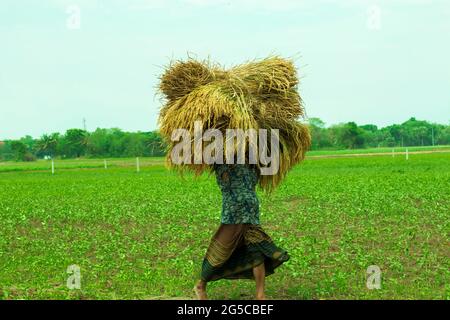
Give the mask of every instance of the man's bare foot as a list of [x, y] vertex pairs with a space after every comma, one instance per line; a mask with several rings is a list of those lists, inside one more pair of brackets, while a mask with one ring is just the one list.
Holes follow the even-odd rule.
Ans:
[[195, 285], [193, 289], [196, 295], [198, 300], [207, 300], [206, 287], [199, 282], [199, 283]]
[[265, 294], [259, 294], [257, 295], [256, 296], [256, 300], [266, 300]]

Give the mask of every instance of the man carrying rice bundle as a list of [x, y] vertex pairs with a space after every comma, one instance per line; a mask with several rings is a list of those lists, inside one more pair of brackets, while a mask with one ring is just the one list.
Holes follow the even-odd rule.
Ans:
[[[256, 283], [256, 299], [265, 300], [264, 283], [265, 277], [273, 273], [276, 268], [289, 259], [287, 251], [278, 247], [261, 227], [259, 216], [259, 203], [256, 191], [256, 184], [269, 193], [274, 190], [293, 166], [303, 160], [306, 151], [310, 145], [310, 135], [307, 127], [297, 119], [305, 114], [297, 88], [298, 81], [293, 62], [277, 57], [270, 57], [264, 60], [251, 62], [225, 70], [219, 66], [190, 59], [185, 62], [179, 61], [169, 67], [162, 77], [160, 87], [167, 100], [160, 113], [160, 131], [168, 142], [169, 149], [167, 160], [169, 166], [181, 171], [190, 170], [198, 174], [208, 171], [214, 172], [222, 194], [222, 209], [220, 226], [212, 238], [203, 261], [200, 279], [193, 289], [200, 300], [207, 299], [206, 286], [208, 282], [223, 279], [254, 279]], [[272, 138], [269, 145], [264, 137], [268, 132]], [[199, 138], [199, 130], [210, 138], [205, 139]], [[183, 143], [178, 142], [183, 137]]]

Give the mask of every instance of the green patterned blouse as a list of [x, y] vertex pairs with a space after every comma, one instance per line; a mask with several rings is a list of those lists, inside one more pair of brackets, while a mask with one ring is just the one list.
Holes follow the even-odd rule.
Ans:
[[217, 182], [222, 192], [222, 207], [221, 224], [248, 224], [259, 225], [259, 202], [255, 190], [256, 185], [258, 181], [257, 167], [243, 164], [227, 165], [229, 164], [216, 164], [214, 167]]

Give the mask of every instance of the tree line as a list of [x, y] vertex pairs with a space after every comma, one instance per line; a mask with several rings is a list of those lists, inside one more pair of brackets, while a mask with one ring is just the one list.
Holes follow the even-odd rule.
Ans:
[[375, 147], [393, 147], [416, 146], [446, 145], [450, 144], [450, 125], [438, 124], [412, 118], [401, 124], [395, 124], [378, 129], [377, 125], [369, 124], [359, 126], [354, 122], [343, 123], [326, 127], [324, 122], [318, 118], [310, 118], [309, 120], [312, 137], [312, 150], [329, 149], [351, 149]]
[[0, 143], [0, 160], [34, 161], [38, 158], [77, 158], [81, 157], [102, 158], [116, 157], [153, 156], [163, 156], [165, 153], [165, 147], [161, 137], [156, 131], [144, 132], [126, 132], [116, 128], [108, 129], [98, 128], [94, 131], [90, 132], [80, 129], [69, 129], [63, 134], [57, 133], [45, 134], [38, 139], [33, 139], [30, 135], [17, 140], [7, 140]]
[[[165, 155], [166, 147], [163, 140], [157, 131], [143, 132], [126, 132], [116, 128], [108, 129], [98, 128], [92, 133], [81, 129], [69, 129], [63, 134], [57, 133], [45, 134], [38, 139], [27, 136], [20, 139], [0, 141], [0, 161], [12, 160], [21, 161], [33, 161], [39, 158], [77, 158], [81, 157], [102, 158], [114, 157], [159, 156]], [[372, 124], [358, 126], [355, 122], [350, 122], [338, 124], [327, 127], [320, 118], [310, 118], [309, 122], [312, 138], [312, 150], [350, 149], [374, 147], [424, 146], [429, 145], [450, 145], [450, 125], [437, 124], [412, 118], [401, 124], [396, 124], [380, 128]]]

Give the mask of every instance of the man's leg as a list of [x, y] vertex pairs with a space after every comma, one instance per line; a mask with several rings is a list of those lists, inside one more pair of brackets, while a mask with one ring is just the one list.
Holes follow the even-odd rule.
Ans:
[[194, 290], [199, 300], [207, 300], [206, 286], [207, 282], [202, 280], [200, 280], [196, 285], [194, 288]]
[[265, 286], [265, 269], [264, 262], [259, 265], [253, 268], [253, 272], [256, 283], [256, 299], [259, 300], [265, 300], [265, 292], [264, 294]]

